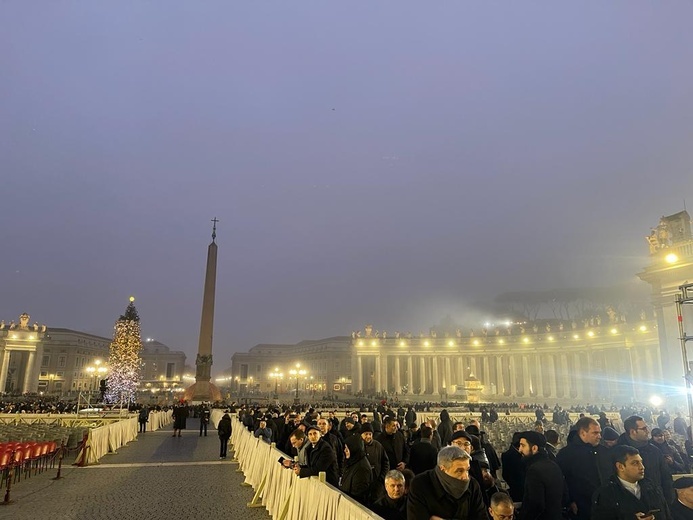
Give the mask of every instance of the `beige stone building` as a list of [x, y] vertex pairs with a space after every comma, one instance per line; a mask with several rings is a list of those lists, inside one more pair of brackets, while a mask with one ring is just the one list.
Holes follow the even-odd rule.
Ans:
[[[98, 395], [101, 379], [107, 378], [109, 349], [112, 339], [70, 329], [60, 328], [28, 327], [25, 331], [18, 326], [12, 329], [6, 325], [0, 332], [0, 387], [6, 393], [41, 393], [75, 398], [80, 392]], [[144, 340], [141, 356], [143, 362], [141, 390], [155, 394], [170, 394], [183, 385], [186, 357], [183, 352], [175, 351], [155, 340]]]

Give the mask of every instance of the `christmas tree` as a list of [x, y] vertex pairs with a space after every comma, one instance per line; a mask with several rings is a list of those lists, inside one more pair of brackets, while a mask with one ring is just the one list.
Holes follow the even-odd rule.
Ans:
[[140, 371], [142, 364], [139, 354], [142, 348], [140, 333], [140, 319], [134, 304], [134, 297], [130, 297], [130, 302], [125, 312], [115, 323], [114, 339], [110, 346], [109, 363], [109, 373], [106, 388], [105, 401], [109, 403], [129, 403], [135, 401], [135, 395], [140, 378]]

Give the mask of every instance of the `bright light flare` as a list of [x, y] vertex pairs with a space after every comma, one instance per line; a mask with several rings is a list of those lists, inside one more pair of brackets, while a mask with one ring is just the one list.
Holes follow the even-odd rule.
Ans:
[[656, 407], [657, 407], [661, 406], [663, 402], [662, 398], [657, 395], [652, 395], [649, 400], [650, 404], [651, 404]]

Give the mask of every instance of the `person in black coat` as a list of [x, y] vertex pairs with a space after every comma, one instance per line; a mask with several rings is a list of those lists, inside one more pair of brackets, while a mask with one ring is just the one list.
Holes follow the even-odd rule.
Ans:
[[487, 520], [487, 515], [479, 484], [469, 476], [470, 456], [463, 450], [456, 446], [449, 446], [439, 450], [436, 468], [416, 476], [413, 480], [410, 487], [407, 500], [407, 520], [414, 520], [428, 519], [434, 516], [446, 519]]
[[225, 413], [220, 420], [217, 426], [218, 435], [220, 440], [220, 459], [225, 459], [227, 455], [227, 451], [228, 443], [232, 433], [232, 427], [231, 418], [228, 413]]
[[522, 461], [522, 456], [518, 451], [520, 439], [520, 432], [514, 432], [511, 443], [507, 450], [501, 454], [502, 472], [502, 476], [509, 488], [509, 493], [514, 502], [521, 502], [524, 491], [524, 481], [526, 468]]
[[677, 499], [671, 504], [671, 511], [673, 520], [693, 520], [693, 477], [682, 477], [674, 482], [673, 486], [677, 495]]
[[520, 434], [519, 450], [526, 465], [525, 482], [522, 504], [518, 520], [562, 520], [562, 503], [564, 484], [563, 475], [558, 465], [548, 457], [546, 450], [546, 440], [544, 435], [535, 431], [527, 431]]
[[344, 454], [345, 454], [343, 473], [340, 486], [342, 491], [362, 504], [366, 504], [370, 495], [373, 478], [373, 473], [365, 452], [364, 443], [360, 436], [352, 435], [345, 440]]
[[415, 474], [419, 474], [425, 471], [432, 469], [436, 466], [438, 449], [437, 451], [431, 442], [433, 431], [429, 426], [423, 425], [420, 430], [421, 437], [419, 441], [413, 444], [410, 450], [409, 461], [409, 467]]
[[337, 462], [336, 455], [331, 447], [326, 441], [321, 438], [320, 430], [315, 426], [310, 426], [307, 430], [307, 434], [310, 444], [306, 449], [306, 454], [307, 464], [303, 466], [296, 465], [294, 470], [297, 475], [302, 478], [312, 476], [318, 476], [320, 472], [326, 472], [326, 481], [336, 487], [338, 486], [338, 481]]
[[649, 442], [649, 436], [648, 427], [644, 420], [638, 416], [630, 416], [624, 422], [625, 433], [620, 436], [618, 441], [618, 445], [628, 445], [637, 449], [643, 460], [646, 477], [656, 485], [660, 487], [667, 502], [674, 502], [673, 480], [670, 471], [665, 462], [664, 456], [660, 450]]
[[372, 504], [373, 505], [369, 508], [385, 520], [401, 520], [407, 518], [407, 496], [405, 493], [405, 478], [403, 474], [397, 470], [390, 470], [385, 477], [385, 488], [386, 492]]
[[611, 453], [615, 462], [615, 473], [606, 485], [599, 488], [594, 494], [592, 501], [591, 520], [672, 520], [670, 510], [662, 493], [657, 485], [645, 477], [645, 469], [642, 458], [637, 449], [627, 445], [620, 445], [612, 448]]
[[557, 453], [556, 461], [560, 467], [565, 479], [568, 492], [568, 501], [571, 512], [580, 520], [590, 520], [591, 499], [594, 492], [602, 485], [607, 482], [614, 470], [610, 462], [609, 450], [604, 446], [600, 444], [601, 436], [601, 429], [596, 420], [590, 417], [585, 417], [577, 420], [575, 434], [569, 436], [568, 444]]
[[376, 437], [385, 450], [390, 464], [390, 469], [397, 469], [401, 471], [408, 464], [409, 450], [406, 441], [402, 432], [398, 430], [397, 422], [394, 418], [387, 417], [383, 423], [384, 431]]

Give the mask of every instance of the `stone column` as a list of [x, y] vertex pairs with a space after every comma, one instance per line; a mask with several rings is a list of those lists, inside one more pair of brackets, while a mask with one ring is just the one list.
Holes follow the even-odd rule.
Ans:
[[432, 356], [433, 370], [433, 387], [432, 394], [440, 394], [439, 373], [439, 365], [437, 356]]
[[[34, 388], [34, 366], [36, 359], [36, 354], [33, 350], [28, 353], [28, 359], [25, 371], [23, 385], [23, 393], [28, 393], [35, 392], [37, 389]], [[39, 380], [36, 378], [36, 382]]]
[[412, 356], [410, 353], [407, 358], [407, 373], [408, 391], [408, 395], [412, 395], [414, 389], [413, 368], [413, 361]]
[[463, 385], [465, 380], [464, 358], [461, 355], [457, 357], [457, 377], [455, 383], [458, 385]]
[[498, 355], [500, 356], [496, 356], [496, 395], [503, 395], [505, 388], [503, 374], [503, 356]]
[[561, 378], [563, 382], [564, 386], [564, 397], [571, 397], [571, 384], [570, 375], [568, 367], [568, 360], [566, 354], [560, 354], [561, 372]]
[[449, 394], [451, 385], [453, 384], [451, 376], [451, 365], [449, 356], [444, 357], [445, 369], [445, 384], [446, 390]]
[[510, 361], [509, 366], [510, 388], [510, 396], [517, 396], [518, 389], [517, 386], [517, 369], [518, 365], [516, 356], [510, 354], [509, 359]]
[[557, 398], [556, 374], [555, 369], [555, 363], [554, 354], [549, 354], [545, 356], [545, 365], [547, 385], [548, 389], [548, 393], [547, 397]]
[[522, 379], [523, 397], [531, 397], [531, 391], [537, 391], [533, 386], [529, 369], [528, 355], [521, 355], [522, 373]]
[[362, 356], [357, 354], [356, 371], [356, 379], [355, 381], [356, 393], [363, 391], [363, 375]]
[[426, 356], [419, 356], [420, 389], [420, 394], [425, 394], [427, 389], [426, 364]]
[[575, 389], [576, 398], [580, 399], [584, 398], [583, 385], [583, 380], [582, 369], [581, 364], [580, 353], [573, 353], [573, 375], [575, 384], [574, 391]]
[[536, 387], [537, 397], [544, 397], [544, 391], [542, 377], [543, 379], [543, 372], [540, 357], [539, 355], [533, 355], [534, 375], [534, 379]]
[[376, 394], [382, 390], [381, 371], [381, 355], [379, 354], [375, 356], [375, 386], [376, 386], [375, 390]]
[[401, 394], [402, 384], [401, 380], [400, 363], [400, 356], [396, 355], [394, 358], [394, 380], [395, 378], [394, 385], [395, 391], [398, 395]]
[[388, 375], [389, 367], [389, 356], [384, 354], [383, 353], [381, 362], [382, 366], [382, 371], [381, 380], [382, 386], [381, 390], [388, 392], [389, 390], [389, 379]]
[[490, 389], [490, 381], [491, 383], [490, 374], [490, 357], [485, 357], [483, 360], [483, 384], [487, 394]]
[[10, 350], [3, 350], [0, 356], [1, 361], [0, 374], [0, 393], [4, 392], [6, 387], [9, 364], [11, 352]]

